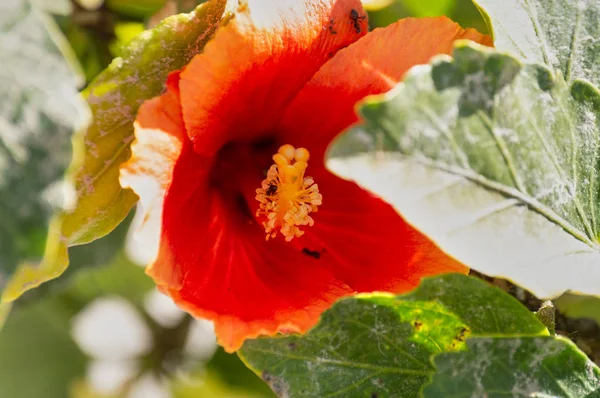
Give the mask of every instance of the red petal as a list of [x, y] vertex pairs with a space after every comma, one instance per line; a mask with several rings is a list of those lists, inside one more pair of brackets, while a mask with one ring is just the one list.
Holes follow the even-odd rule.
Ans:
[[[191, 251], [203, 252], [210, 249], [210, 243], [202, 236], [206, 234], [217, 234], [220, 224], [214, 221], [217, 216], [213, 194], [210, 194], [208, 186], [209, 158], [204, 158], [194, 152], [191, 142], [186, 138], [181, 153], [172, 170], [172, 179], [165, 196], [162, 212], [162, 226], [160, 244], [158, 255], [154, 263], [147, 268], [147, 273], [153, 277], [158, 285], [169, 291], [176, 291], [181, 287], [184, 276], [189, 272], [186, 268], [190, 266], [190, 261], [181, 262], [177, 250], [172, 248], [186, 247]], [[193, 225], [197, 230], [202, 232], [199, 236], [189, 233], [185, 230], [188, 225]], [[189, 210], [187, 214], [179, 208], [185, 206], [185, 210]], [[199, 255], [194, 259], [199, 262]]]
[[212, 155], [228, 141], [250, 139], [275, 133], [273, 129], [288, 104], [311, 77], [335, 52], [353, 42], [366, 33], [367, 19], [359, 21], [358, 30], [349, 16], [354, 8], [363, 14], [360, 0], [249, 0], [247, 5], [239, 6], [233, 20], [217, 31], [214, 39], [205, 46], [204, 52], [196, 56], [184, 70], [181, 83], [183, 111], [188, 133], [199, 153]]
[[[457, 24], [445, 17], [419, 19], [407, 18], [399, 21], [385, 28], [376, 29], [363, 38], [337, 53], [332, 60], [326, 63], [304, 88], [287, 109], [277, 130], [286, 134], [284, 141], [295, 146], [306, 146], [311, 148], [311, 161], [321, 160], [326, 147], [336, 135], [358, 120], [354, 110], [355, 103], [368, 95], [386, 92], [402, 79], [403, 75], [414, 65], [427, 63], [434, 55], [451, 53], [453, 41], [460, 39], [469, 39], [487, 45], [493, 44], [491, 38], [472, 29], [464, 30]], [[324, 117], [311, 117], [315, 112]]]
[[[387, 204], [364, 191], [353, 183], [344, 181], [327, 172], [322, 165], [325, 148], [334, 137], [358, 119], [354, 111], [355, 103], [368, 95], [387, 91], [400, 81], [405, 72], [414, 65], [428, 62], [431, 57], [440, 53], [450, 53], [454, 39], [470, 38], [491, 45], [491, 39], [472, 30], [464, 30], [445, 17], [425, 19], [404, 19], [384, 29], [378, 29], [337, 53], [333, 59], [323, 66], [288, 108], [278, 128], [287, 137], [282, 140], [296, 146], [305, 146], [311, 150], [311, 159], [307, 173], [313, 176], [323, 196], [323, 204], [314, 216], [315, 226], [306, 230], [306, 235], [293, 243], [320, 254], [319, 263], [333, 270], [335, 276], [357, 291], [379, 290], [401, 292], [414, 288], [423, 276], [447, 272], [466, 272], [467, 268], [447, 256], [430, 241], [409, 225]], [[311, 117], [317, 111], [325, 117]]]
[[313, 176], [323, 196], [323, 204], [314, 215], [315, 225], [307, 230], [305, 235], [298, 240], [298, 244], [305, 245], [310, 251], [322, 252], [317, 262], [322, 266], [332, 270], [337, 278], [358, 292], [385, 291], [398, 293], [407, 291], [417, 286], [422, 277], [436, 274], [452, 272], [468, 272], [467, 268], [445, 254], [427, 238], [405, 222], [390, 205], [364, 191], [355, 184], [338, 178], [324, 169], [313, 170], [309, 174]]
[[306, 256], [281, 240], [266, 242], [262, 228], [250, 217], [242, 218], [234, 198], [221, 197], [220, 193], [206, 185], [205, 160], [192, 150], [191, 145], [186, 145], [175, 167], [173, 180], [165, 199], [161, 246], [158, 258], [148, 271], [162, 290], [171, 295], [180, 306], [196, 316], [213, 320], [219, 342], [228, 352], [238, 349], [245, 339], [264, 334], [274, 334], [278, 331], [304, 331], [314, 325], [322, 311], [338, 298], [354, 292], [336, 280], [330, 271], [313, 262], [307, 262]]
[[[160, 203], [167, 188], [162, 217], [162, 238], [157, 261], [147, 270], [162, 290], [169, 294], [183, 307], [195, 315], [214, 320], [219, 341], [229, 351], [237, 350], [245, 338], [287, 330], [304, 331], [316, 322], [320, 313], [339, 297], [359, 291], [381, 290], [402, 291], [415, 285], [422, 275], [465, 269], [442, 254], [435, 246], [402, 222], [388, 205], [371, 197], [353, 184], [340, 180], [323, 170], [312, 173], [324, 194], [324, 206], [315, 216], [316, 224], [305, 236], [289, 244], [280, 239], [265, 242], [263, 230], [252, 217], [244, 218], [235, 197], [226, 197], [212, 187], [208, 175], [213, 159], [202, 154], [212, 155], [232, 138], [250, 138], [271, 131], [282, 111], [297, 91], [332, 52], [351, 41], [357, 34], [352, 23], [345, 24], [351, 7], [359, 8], [357, 1], [307, 1], [294, 1], [293, 13], [283, 13], [283, 19], [270, 18], [289, 5], [287, 1], [272, 3], [270, 8], [252, 8], [252, 16], [246, 11], [239, 11], [235, 21], [219, 31], [216, 38], [186, 69], [180, 83], [184, 119], [195, 147], [185, 138], [177, 90], [177, 74], [170, 79], [167, 94], [144, 104], [138, 117], [132, 159], [123, 166], [121, 180], [124, 186], [131, 186], [147, 204]], [[328, 65], [295, 102], [282, 125], [294, 134], [288, 137], [309, 140], [298, 132], [308, 125], [313, 138], [319, 138], [323, 148], [335, 134], [355, 120], [352, 110], [354, 101], [366, 93], [384, 89], [376, 78], [379, 74], [367, 73], [357, 84], [346, 87], [347, 77]], [[326, 250], [319, 261], [301, 251], [304, 247], [314, 250], [320, 241]], [[359, 67], [353, 61], [358, 55], [349, 52], [343, 58], [342, 69]], [[312, 118], [316, 101], [323, 101], [323, 107], [316, 107], [328, 117]], [[331, 15], [335, 16], [337, 34], [333, 34], [326, 25]], [[149, 180], [157, 186], [156, 192], [145, 192]], [[399, 242], [406, 246], [399, 259]], [[307, 24], [306, 9], [312, 13]], [[351, 72], [349, 77], [362, 76]], [[323, 93], [332, 95], [321, 99]]]

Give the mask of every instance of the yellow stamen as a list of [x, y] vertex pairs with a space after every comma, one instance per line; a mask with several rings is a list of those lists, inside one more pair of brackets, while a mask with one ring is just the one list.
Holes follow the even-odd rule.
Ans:
[[310, 154], [305, 148], [295, 148], [290, 145], [283, 145], [273, 157], [275, 164], [270, 167], [267, 173], [267, 177], [262, 181], [261, 187], [256, 190], [256, 198], [260, 204], [256, 214], [258, 216], [265, 215], [267, 220], [263, 222], [266, 234], [266, 239], [273, 238], [277, 235], [278, 231], [284, 236], [286, 241], [290, 241], [295, 237], [303, 236], [304, 232], [297, 226], [312, 226], [315, 222], [308, 214], [317, 211], [317, 207], [322, 204], [322, 196], [319, 192], [318, 186], [311, 177], [304, 176]]

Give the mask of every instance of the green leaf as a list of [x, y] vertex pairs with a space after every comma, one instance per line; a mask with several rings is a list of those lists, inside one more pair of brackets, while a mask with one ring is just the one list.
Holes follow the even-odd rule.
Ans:
[[72, 159], [72, 135], [74, 130], [83, 127], [89, 116], [87, 108], [77, 92], [79, 77], [64, 57], [73, 58], [64, 45], [64, 39], [49, 16], [27, 0], [7, 0], [0, 7], [0, 57], [2, 64], [0, 75], [0, 291], [4, 289], [18, 265], [31, 265], [31, 273], [38, 278], [50, 278], [53, 270], [38, 265], [45, 249], [51, 217], [54, 212], [68, 210], [74, 205], [74, 190], [71, 182], [65, 180], [64, 174]]
[[487, 333], [540, 335], [548, 333], [534, 316], [506, 293], [479, 280], [462, 275], [444, 275], [424, 281], [416, 291], [404, 296], [394, 296], [382, 294], [363, 295], [341, 300], [322, 315], [320, 323], [304, 336], [265, 338], [247, 341], [239, 353], [242, 359], [269, 384], [277, 395], [286, 397], [387, 396], [392, 392], [403, 397], [415, 397], [434, 371], [430, 358], [433, 354], [461, 349], [467, 336]]
[[441, 303], [446, 309], [460, 317], [463, 322], [468, 325], [472, 333], [478, 335], [491, 334], [514, 335], [529, 334], [534, 335], [547, 334], [544, 325], [536, 319], [532, 313], [517, 300], [498, 288], [491, 286], [477, 278], [469, 277], [459, 274], [449, 274], [438, 277], [424, 279], [416, 290], [401, 297], [404, 301], [429, 301]]
[[401, 4], [409, 10], [411, 16], [418, 17], [430, 17], [444, 15], [448, 15], [451, 10], [455, 5], [455, 0], [440, 0], [425, 2], [417, 0], [402, 0]]
[[495, 47], [500, 50], [510, 51], [531, 62], [543, 63], [561, 72], [567, 82], [581, 77], [596, 84], [600, 84], [600, 5], [599, 1], [577, 0], [476, 0], [483, 15], [491, 24], [490, 29], [493, 33]]
[[[146, 100], [160, 94], [163, 89], [168, 73], [181, 68], [196, 54], [200, 51], [221, 23], [224, 12], [224, 0], [214, 0], [200, 6], [190, 14], [183, 14], [167, 18], [154, 29], [144, 32], [123, 49], [123, 57], [117, 59], [88, 86], [84, 93], [93, 115], [93, 120], [84, 136], [85, 153], [82, 166], [74, 168], [71, 176], [75, 181], [77, 196], [77, 206], [71, 211], [60, 212], [52, 229], [54, 238], [47, 248], [43, 266], [54, 270], [55, 276], [63, 272], [68, 263], [67, 247], [90, 242], [109, 233], [123, 220], [138, 198], [132, 191], [121, 188], [118, 179], [120, 164], [130, 157], [130, 144], [133, 139], [133, 121], [140, 105]], [[29, 278], [23, 278], [22, 283], [15, 283], [6, 295], [10, 300], [17, 297], [31, 284]], [[44, 280], [37, 280], [38, 285]]]
[[486, 397], [490, 398], [513, 397], [565, 397], [590, 398], [600, 396], [600, 369], [589, 360], [573, 343], [566, 339], [553, 337], [522, 337], [518, 338], [471, 338], [466, 341], [467, 351], [439, 354], [434, 360], [437, 371], [433, 377], [431, 384], [426, 386], [423, 392], [423, 398], [454, 397]]
[[390, 94], [367, 100], [361, 109], [366, 123], [343, 134], [330, 150], [328, 166], [341, 176], [354, 180], [392, 204], [407, 220], [433, 239], [442, 249], [469, 266], [485, 274], [507, 278], [526, 288], [539, 297], [554, 297], [569, 289], [586, 294], [600, 294], [600, 221], [597, 202], [599, 195], [598, 169], [599, 155], [600, 92], [588, 83], [577, 81], [570, 89], [561, 78], [540, 64], [522, 64], [510, 55], [462, 41], [454, 50], [454, 61], [446, 56], [437, 58], [431, 65], [415, 67]]
[[[257, 379], [255, 375], [251, 374], [267, 391], [258, 393], [250, 389], [245, 389], [237, 388], [226, 383], [223, 379], [223, 375], [210, 370], [203, 370], [186, 374], [182, 377], [175, 378], [172, 383], [172, 390], [173, 398], [187, 398], [210, 397], [243, 398], [269, 398], [273, 396], [264, 383]], [[243, 370], [248, 371], [242, 364]]]
[[224, 10], [224, 1], [214, 0], [200, 6], [190, 14], [181, 14], [167, 18], [154, 29], [144, 32], [122, 49], [123, 56], [117, 59], [88, 86], [84, 93], [93, 113], [93, 121], [85, 136], [86, 153], [84, 166], [75, 173], [78, 195], [78, 205], [74, 212], [67, 215], [62, 227], [62, 235], [72, 244], [87, 243], [111, 231], [127, 214], [137, 199], [132, 191], [121, 188], [118, 181], [119, 165], [130, 157], [130, 144], [133, 139], [133, 123], [139, 107], [144, 101], [158, 95], [162, 92], [168, 74], [185, 66], [193, 56], [199, 52], [221, 23]]
[[[130, 288], [130, 292], [133, 292], [131, 281], [127, 280], [129, 270], [133, 268], [149, 286], [153, 286], [152, 282], [144, 273], [142, 268], [129, 264], [124, 258], [122, 254], [126, 237], [132, 216], [128, 216], [117, 228], [107, 235], [89, 244], [70, 247], [68, 251], [70, 260], [68, 269], [58, 278], [47, 282], [37, 288], [25, 292], [15, 303], [16, 309], [24, 305], [28, 305], [49, 295], [53, 295], [57, 293], [62, 293], [86, 275], [103, 275], [104, 268], [112, 268], [121, 267], [112, 273], [111, 277], [115, 279], [115, 283], [126, 280], [125, 284]], [[108, 293], [107, 284], [91, 282], [88, 287], [90, 294], [101, 295]], [[99, 290], [100, 285], [105, 290]], [[0, 316], [0, 327], [2, 325]]]
[[222, 382], [234, 389], [239, 391], [252, 392], [264, 398], [271, 398], [275, 396], [270, 388], [254, 373], [249, 369], [245, 365], [235, 353], [232, 354], [225, 352], [223, 348], [219, 347], [211, 359], [206, 364], [202, 364], [202, 369], [207, 372], [220, 375]]
[[148, 292], [152, 290], [155, 286], [153, 281], [144, 273], [144, 268], [134, 264], [121, 251], [116, 257], [108, 266], [95, 269], [88, 269], [77, 274], [73, 280], [72, 286], [69, 290], [69, 294], [75, 299], [80, 302], [90, 302], [98, 297], [108, 295], [115, 295], [127, 299], [130, 303], [141, 307]]

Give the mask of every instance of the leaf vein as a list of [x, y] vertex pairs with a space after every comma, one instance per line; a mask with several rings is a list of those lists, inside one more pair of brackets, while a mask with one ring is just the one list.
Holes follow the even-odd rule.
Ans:
[[421, 157], [417, 160], [425, 165], [453, 174], [459, 175], [483, 187], [497, 192], [506, 196], [514, 198], [519, 200], [534, 210], [559, 226], [569, 233], [577, 239], [585, 243], [598, 252], [598, 246], [567, 221], [551, 209], [532, 197], [528, 196], [517, 190], [486, 178], [473, 172]]
[[494, 139], [499, 150], [508, 168], [516, 188], [521, 192], [525, 194], [528, 194], [526, 189], [518, 173], [512, 156], [507, 146], [505, 141], [497, 133], [494, 127], [493, 123], [487, 114], [482, 111], [478, 111], [478, 115]]
[[356, 320], [345, 320], [344, 322], [356, 325], [364, 328], [375, 335], [379, 338], [383, 338], [386, 341], [392, 346], [400, 353], [412, 362], [425, 368], [431, 368], [431, 366], [419, 360], [407, 352], [388, 337], [380, 333], [372, 327], [361, 322]]
[[319, 364], [325, 364], [351, 368], [373, 370], [406, 375], [413, 375], [430, 376], [430, 370], [422, 370], [404, 369], [372, 364], [362, 363], [355, 363], [346, 361], [323, 358], [316, 358], [299, 355], [295, 355], [288, 353], [279, 352], [271, 350], [255, 348], [247, 348], [246, 351], [253, 351], [258, 353], [282, 357], [292, 360], [296, 360]]
[[535, 12], [528, 0], [523, 0], [524, 5], [525, 5], [524, 9], [528, 15], [532, 23], [534, 31], [540, 42], [540, 46], [542, 51], [542, 55], [546, 64], [552, 66], [552, 64], [550, 61], [549, 50], [548, 52], [547, 44], [538, 20], [535, 14]]

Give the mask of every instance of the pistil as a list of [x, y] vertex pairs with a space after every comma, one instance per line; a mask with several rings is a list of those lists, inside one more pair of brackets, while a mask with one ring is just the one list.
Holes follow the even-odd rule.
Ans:
[[295, 148], [291, 145], [282, 145], [273, 157], [274, 164], [269, 168], [266, 178], [262, 182], [261, 187], [256, 190], [256, 198], [259, 202], [259, 208], [256, 213], [257, 216], [265, 216], [267, 220], [263, 224], [266, 234], [266, 240], [273, 238], [280, 232], [289, 243], [294, 237], [301, 237], [305, 233], [298, 226], [314, 226], [314, 220], [309, 214], [317, 211], [318, 206], [322, 204], [322, 197], [312, 177], [305, 177], [305, 172], [310, 154], [305, 148]]

